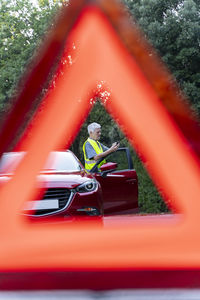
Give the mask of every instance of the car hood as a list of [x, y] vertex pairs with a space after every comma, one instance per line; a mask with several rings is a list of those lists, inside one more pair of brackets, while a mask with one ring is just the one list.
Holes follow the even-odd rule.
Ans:
[[45, 184], [46, 187], [61, 187], [74, 188], [83, 183], [87, 181], [93, 177], [89, 175], [88, 174], [87, 176], [85, 172], [79, 172], [75, 173], [56, 173], [40, 174], [38, 177], [38, 185]]
[[[88, 174], [84, 171], [80, 171], [82, 172], [62, 173], [49, 172], [47, 173], [39, 173], [41, 174], [37, 176], [38, 187], [41, 188], [45, 187], [46, 188], [55, 188], [53, 187], [60, 188], [70, 188], [68, 189], [74, 188], [83, 183], [93, 178], [93, 176], [89, 174]], [[7, 182], [12, 176], [11, 174], [7, 176], [0, 176], [0, 182], [3, 183]]]

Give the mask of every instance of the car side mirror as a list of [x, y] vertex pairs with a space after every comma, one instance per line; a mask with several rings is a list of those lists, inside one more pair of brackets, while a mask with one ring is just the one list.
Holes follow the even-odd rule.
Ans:
[[118, 166], [117, 163], [109, 162], [104, 164], [100, 167], [101, 172], [101, 176], [104, 177], [106, 177], [108, 173], [110, 173], [115, 170], [116, 170], [117, 166]]

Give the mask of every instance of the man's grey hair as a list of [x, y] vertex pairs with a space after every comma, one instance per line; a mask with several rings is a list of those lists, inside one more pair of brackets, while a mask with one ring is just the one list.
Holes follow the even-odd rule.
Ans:
[[91, 133], [89, 132], [94, 132], [95, 129], [97, 129], [101, 128], [101, 125], [95, 122], [94, 122], [90, 124], [89, 124], [87, 128], [88, 130], [89, 135]]

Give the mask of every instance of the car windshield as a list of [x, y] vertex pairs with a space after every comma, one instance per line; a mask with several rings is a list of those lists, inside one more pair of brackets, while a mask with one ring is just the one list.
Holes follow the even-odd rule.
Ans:
[[[78, 161], [75, 157], [71, 152], [51, 152], [49, 155], [44, 167], [42, 168], [41, 172], [71, 172], [80, 171], [82, 168]], [[0, 160], [0, 174], [4, 174], [13, 173], [16, 169], [18, 165], [26, 153], [24, 152], [9, 152], [3, 154]]]

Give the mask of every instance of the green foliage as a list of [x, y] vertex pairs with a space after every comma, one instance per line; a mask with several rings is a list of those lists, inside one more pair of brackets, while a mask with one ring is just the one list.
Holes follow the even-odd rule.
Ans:
[[134, 164], [134, 168], [136, 169], [138, 177], [139, 187], [139, 197], [138, 202], [139, 200], [139, 205], [140, 213], [154, 213], [169, 212], [169, 210], [162, 198], [157, 189], [153, 183], [139, 157], [135, 154], [132, 155], [132, 156]]
[[199, 107], [200, 99], [200, 73], [199, 69], [200, 61], [200, 2], [196, 0], [129, 0], [124, 0], [133, 15], [143, 30], [145, 34], [157, 50], [162, 58], [177, 80], [183, 90], [190, 100], [194, 108], [200, 113]]
[[30, 0], [19, 0], [10, 2], [6, 0], [2, 0], [0, 4], [0, 112], [6, 110], [8, 100], [14, 92], [19, 79], [22, 75], [26, 66], [27, 66], [30, 59], [33, 55], [35, 50], [41, 41], [47, 30], [48, 26], [53, 24], [53, 16], [58, 6], [58, 1], [54, 2], [48, 1], [40, 1], [38, 6], [33, 5]]

